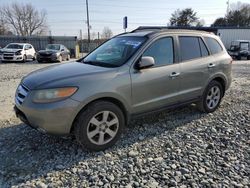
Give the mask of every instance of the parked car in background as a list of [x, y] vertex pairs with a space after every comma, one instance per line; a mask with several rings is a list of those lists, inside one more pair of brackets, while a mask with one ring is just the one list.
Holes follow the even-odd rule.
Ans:
[[241, 60], [243, 56], [244, 57], [248, 59], [249, 61], [250, 59], [250, 41], [248, 40], [235, 40], [237, 41], [232, 41], [230, 48], [228, 51], [229, 55], [233, 57], [234, 59]]
[[34, 48], [31, 44], [25, 43], [10, 43], [5, 47], [1, 49], [0, 50], [0, 60], [3, 61], [12, 61], [21, 62], [25, 62], [28, 60], [35, 60], [36, 58], [36, 52]]
[[40, 62], [62, 62], [64, 60], [69, 60], [70, 58], [70, 52], [64, 45], [60, 44], [48, 44], [45, 50], [40, 50], [37, 54], [37, 61]]
[[91, 150], [103, 150], [113, 145], [119, 138], [124, 127], [132, 117], [168, 108], [189, 104], [196, 103], [200, 110], [207, 113], [213, 112], [218, 108], [223, 97], [231, 82], [231, 75], [232, 59], [228, 54], [223, 44], [216, 35], [205, 32], [152, 28], [142, 27], [130, 33], [119, 35], [107, 41], [78, 62], [63, 64], [36, 71], [23, 78], [16, 91], [15, 110], [18, 117], [27, 124], [40, 131], [46, 133], [61, 135], [70, 134], [75, 134], [77, 142]]

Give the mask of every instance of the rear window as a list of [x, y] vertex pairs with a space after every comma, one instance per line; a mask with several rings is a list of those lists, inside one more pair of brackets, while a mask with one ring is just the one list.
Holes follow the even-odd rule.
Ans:
[[183, 36], [179, 37], [180, 46], [181, 58], [182, 61], [185, 61], [198, 58], [201, 57], [201, 53], [200, 48], [199, 39], [200, 38], [196, 37]]
[[211, 54], [216, 54], [222, 52], [223, 50], [222, 46], [214, 39], [213, 38], [205, 37], [205, 40], [207, 44], [209, 49], [210, 49]]

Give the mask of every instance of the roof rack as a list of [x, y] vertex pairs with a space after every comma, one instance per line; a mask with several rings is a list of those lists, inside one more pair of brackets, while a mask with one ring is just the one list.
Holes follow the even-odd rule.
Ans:
[[168, 27], [166, 26], [139, 26], [139, 27], [132, 31], [131, 30], [132, 33], [140, 30], [157, 30], [168, 29]]

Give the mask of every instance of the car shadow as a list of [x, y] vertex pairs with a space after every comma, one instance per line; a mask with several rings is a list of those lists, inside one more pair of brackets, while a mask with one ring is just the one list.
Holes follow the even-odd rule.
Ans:
[[[22, 123], [3, 128], [0, 129], [0, 187], [9, 186], [32, 180], [42, 176], [46, 176], [47, 173], [69, 169], [81, 162], [87, 162], [92, 159], [105, 157], [106, 153], [116, 154], [118, 152], [122, 153], [126, 158], [127, 154], [126, 149], [133, 146], [133, 144], [140, 142], [159, 136], [159, 133], [170, 133], [179, 127], [187, 125], [190, 122], [205, 116], [207, 115], [200, 112], [193, 106], [188, 107], [184, 107], [173, 110], [164, 111], [160, 113], [156, 113], [138, 118], [132, 120], [126, 128], [122, 137], [115, 146], [102, 152], [90, 152], [79, 146], [74, 138], [65, 138], [47, 135], [38, 132]], [[144, 140], [139, 139], [143, 134]]]

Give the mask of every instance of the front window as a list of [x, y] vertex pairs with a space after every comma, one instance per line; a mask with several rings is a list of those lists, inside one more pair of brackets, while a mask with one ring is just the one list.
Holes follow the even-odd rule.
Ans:
[[170, 37], [165, 37], [167, 38], [162, 38], [156, 41], [144, 52], [142, 56], [149, 56], [154, 58], [155, 62], [155, 67], [168, 65], [174, 63], [174, 58], [173, 43], [173, 39]]
[[88, 64], [97, 65], [95, 66], [114, 67], [118, 67], [125, 63], [139, 48], [146, 40], [146, 38], [144, 37], [127, 37], [123, 36], [125, 37], [117, 37], [110, 40], [105, 43], [99, 47], [91, 53], [85, 58], [83, 62]]
[[60, 49], [60, 45], [50, 44], [48, 46], [47, 44], [46, 50], [54, 50], [59, 51]]
[[23, 49], [23, 45], [19, 44], [10, 44], [8, 45], [4, 48], [11, 49]]

